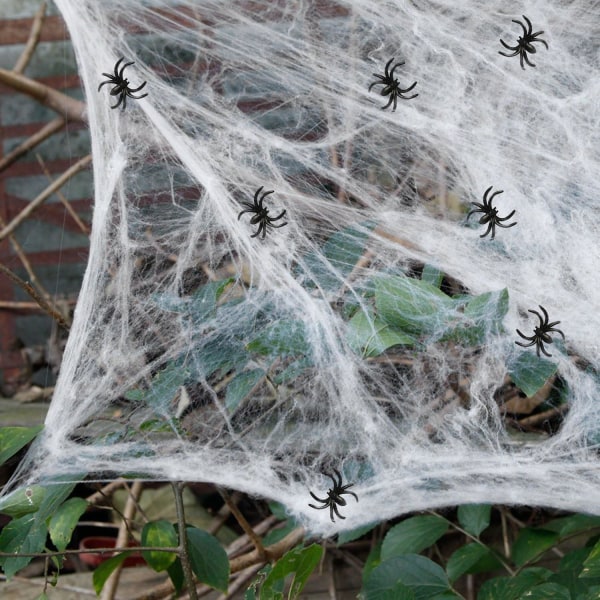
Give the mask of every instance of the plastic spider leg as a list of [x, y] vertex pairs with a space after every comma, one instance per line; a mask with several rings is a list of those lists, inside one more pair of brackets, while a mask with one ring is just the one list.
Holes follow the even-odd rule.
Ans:
[[384, 69], [385, 77], [389, 79], [391, 79], [389, 71], [389, 66], [393, 63], [394, 59], [394, 57], [392, 57], [386, 64]]
[[[390, 98], [388, 102], [382, 109], [383, 110], [387, 109], [393, 102], [395, 97], [394, 94], [390, 94]], [[395, 110], [396, 107], [394, 106], [393, 110]]]
[[523, 63], [523, 58], [527, 64], [532, 67], [536, 67], [536, 65], [530, 61], [526, 53], [527, 52], [523, 52], [521, 56], [521, 62], [522, 68], [524, 68]]
[[539, 341], [536, 344], [536, 352], [538, 357], [540, 357], [540, 350], [545, 356], [549, 357], [552, 357], [552, 354], [546, 351], [541, 340], [537, 340]]
[[128, 89], [129, 94], [131, 94], [139, 91], [146, 86], [147, 82], [145, 80], [140, 86], [134, 89]]
[[330, 505], [326, 504], [323, 506], [317, 506], [312, 504], [308, 504], [309, 507], [319, 510], [329, 508], [327, 507]]
[[123, 110], [125, 107], [126, 101], [125, 99], [126, 97], [124, 93], [120, 95], [118, 100], [116, 104], [113, 107], [111, 104], [111, 109], [113, 109], [118, 108], [121, 103], [123, 103]]
[[397, 63], [392, 69], [389, 75], [390, 75], [390, 78], [393, 78], [394, 72], [396, 68], [405, 64], [404, 60], [403, 62]]
[[551, 323], [548, 325], [546, 331], [560, 334], [564, 341], [566, 339], [563, 332], [560, 330], [554, 328], [553, 326], [560, 323], [560, 321], [556, 321], [558, 322]]
[[[269, 219], [271, 222], [276, 221], [284, 217], [286, 213], [286, 210], [284, 210], [276, 217], [269, 217]], [[283, 225], [279, 225], [275, 227], [280, 227]]]
[[498, 220], [501, 221], [505, 221], [512, 217], [515, 214], [516, 210], [513, 210], [510, 214], [502, 218], [498, 217]]
[[113, 76], [109, 74], [105, 73], [103, 73], [101, 74], [109, 78], [108, 80], [101, 83], [98, 87], [98, 92], [104, 85], [109, 84], [116, 84], [116, 83]]
[[515, 46], [512, 47], [507, 44], [501, 39], [500, 40], [501, 44], [507, 49], [513, 51], [513, 54], [506, 54], [500, 51], [498, 52], [501, 54], [505, 56], [510, 57], [514, 56], [519, 53], [520, 49], [519, 45]]
[[[335, 512], [335, 513], [337, 516], [339, 518], [344, 520], [346, 518], [340, 514], [335, 503], [332, 503], [331, 506], [331, 511], [332, 513]], [[333, 517], [333, 514], [332, 514], [331, 514], [331, 518], [334, 523]]]
[[405, 89], [403, 89], [402, 88], [401, 93], [404, 94], [412, 90], [417, 84], [416, 80], [412, 85]]
[[386, 85], [384, 81], [383, 82], [384, 77], [380, 75], [374, 74], [377, 78], [378, 77], [383, 80], [374, 82], [369, 86], [368, 91], [370, 92], [373, 86], [378, 85]]
[[116, 63], [114, 69], [114, 74], [115, 78], [119, 78], [119, 67], [121, 63], [125, 60], [124, 57], [121, 57]]
[[123, 79], [123, 75], [124, 71], [127, 67], [132, 65], [136, 63], [133, 62], [128, 62], [122, 67], [118, 76], [119, 78]]
[[494, 225], [493, 221], [490, 221], [486, 230], [485, 233], [479, 236], [481, 238], [485, 237], [491, 232], [492, 234], [490, 239], [494, 239], [495, 235]]
[[[549, 49], [548, 45], [546, 41], [541, 39], [532, 39], [531, 42], [539, 42], [543, 44], [547, 48], [545, 49]], [[534, 34], [531, 36], [535, 38], [536, 36], [544, 33], [544, 31], [539, 31]]]
[[484, 194], [484, 198], [483, 199], [485, 204], [487, 202], [488, 206], [491, 206], [491, 204], [494, 198], [498, 195], [504, 192], [504, 190], [498, 190], [492, 194], [488, 201], [487, 197], [488, 193], [492, 190], [493, 186], [490, 186], [486, 191]]

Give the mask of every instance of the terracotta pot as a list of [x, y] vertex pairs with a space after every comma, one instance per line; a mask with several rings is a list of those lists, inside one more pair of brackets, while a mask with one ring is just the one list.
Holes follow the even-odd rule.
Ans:
[[[79, 546], [79, 550], [91, 550], [99, 548], [114, 548], [116, 543], [116, 538], [95, 536], [93, 537], [87, 537], [82, 539]], [[96, 553], [86, 552], [82, 552], [79, 556], [82, 561], [87, 565], [94, 568], [110, 558], [115, 554], [111, 552]], [[124, 567], [129, 567], [142, 565], [146, 563], [139, 552], [135, 552], [126, 558], [123, 564]], [[135, 540], [130, 540], [128, 547], [135, 547], [139, 545]]]

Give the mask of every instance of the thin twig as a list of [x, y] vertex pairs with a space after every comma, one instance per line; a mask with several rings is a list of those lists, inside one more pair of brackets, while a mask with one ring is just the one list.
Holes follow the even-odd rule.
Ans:
[[[16, 254], [19, 258], [29, 277], [30, 282], [36, 287], [39, 292], [50, 305], [51, 303], [51, 297], [50, 295], [38, 279], [25, 253], [14, 235], [10, 235], [9, 239]], [[0, 215], [0, 227], [4, 227], [6, 223]], [[59, 312], [57, 308], [53, 307], [56, 312]]]
[[[56, 194], [75, 222], [84, 234], [89, 235], [90, 231], [89, 227], [84, 223], [61, 191], [57, 189]], [[36, 157], [43, 171], [51, 183], [53, 181], [52, 176], [45, 164], [42, 157], [36, 152]]]
[[64, 127], [66, 120], [62, 117], [57, 117], [43, 126], [40, 130], [32, 135], [20, 144], [5, 156], [0, 159], [0, 172], [4, 170], [22, 156]]
[[232, 501], [227, 491], [222, 488], [217, 488], [221, 496], [222, 496], [230, 510], [246, 534], [253, 544], [258, 553], [259, 558], [262, 560], [267, 560], [267, 555], [262, 542], [236, 505]]
[[7, 225], [0, 231], [0, 241], [4, 239], [9, 235], [25, 220], [46, 200], [59, 189], [72, 177], [88, 166], [92, 160], [91, 154], [82, 158], [68, 169], [50, 185], [47, 187], [34, 199]]
[[239, 591], [244, 588], [247, 588], [249, 581], [253, 579], [258, 571], [263, 567], [259, 564], [251, 567], [239, 573], [239, 575], [228, 587], [227, 593], [219, 596], [217, 600], [227, 600], [231, 598]]
[[0, 262], [0, 272], [4, 274], [33, 298], [34, 298], [41, 308], [57, 321], [60, 326], [67, 331], [69, 331], [70, 327], [61, 314], [55, 311], [53, 307], [49, 305], [29, 283], [23, 280], [2, 264]]
[[193, 571], [191, 567], [188, 549], [186, 526], [182, 493], [184, 482], [171, 482], [175, 499], [175, 503], [177, 516], [180, 546], [179, 544], [179, 555], [186, 584], [191, 600], [197, 600], [196, 588]]
[[39, 41], [41, 31], [46, 11], [46, 2], [42, 1], [33, 21], [29, 36], [24, 49], [13, 69], [14, 72], [21, 74], [28, 64], [32, 56]]
[[86, 502], [90, 505], [96, 505], [101, 501], [112, 495], [113, 491], [120, 488], [125, 486], [128, 482], [123, 477], [109, 483], [103, 487], [86, 498]]
[[[128, 545], [129, 531], [128, 523], [134, 518], [136, 510], [137, 501], [143, 490], [143, 482], [138, 480], [132, 484], [124, 510], [123, 519], [120, 525], [116, 543], [115, 545], [120, 547]], [[106, 581], [102, 590], [101, 600], [113, 600], [115, 596], [123, 566], [123, 561], [113, 571]]]
[[61, 92], [18, 73], [0, 68], [0, 82], [15, 90], [23, 93], [35, 99], [41, 104], [50, 108], [60, 115], [72, 121], [87, 121], [86, 104]]

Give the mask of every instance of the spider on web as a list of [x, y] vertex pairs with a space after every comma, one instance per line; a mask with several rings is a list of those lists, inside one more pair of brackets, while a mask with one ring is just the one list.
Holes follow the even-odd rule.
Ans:
[[266, 234], [270, 228], [280, 228], [288, 224], [286, 222], [279, 224], [274, 224], [274, 222], [284, 217], [286, 213], [285, 209], [276, 217], [269, 217], [268, 210], [263, 204], [264, 200], [267, 195], [272, 194], [274, 190], [264, 192], [259, 200], [259, 195], [263, 189], [262, 185], [255, 193], [253, 203], [247, 202], [241, 202], [246, 208], [238, 214], [238, 221], [244, 213], [253, 213], [254, 215], [249, 222], [253, 225], [258, 224], [258, 230], [250, 237], [257, 237], [262, 231], [262, 239], [264, 239]]
[[117, 108], [121, 103], [123, 111], [126, 106], [126, 101], [127, 97], [134, 99], [141, 99], [149, 95], [146, 93], [139, 96], [132, 95], [139, 91], [148, 83], [145, 81], [138, 87], [133, 89], [129, 88], [129, 80], [123, 77], [124, 70], [129, 66], [136, 63], [130, 62], [124, 64], [119, 71], [119, 67], [124, 58], [123, 56], [116, 62], [114, 69], [114, 74], [106, 73], [101, 73], [109, 79], [101, 83], [98, 87], [98, 92], [106, 84], [114, 85], [110, 92], [110, 96], [118, 96], [118, 101], [111, 109]]
[[394, 71], [400, 66], [404, 65], [404, 62], [397, 63], [390, 71], [389, 68], [394, 60], [393, 56], [385, 66], [384, 75], [374, 73], [372, 74], [381, 81], [376, 81], [371, 84], [368, 91], [370, 92], [373, 86], [380, 85], [384, 86], [380, 93], [383, 96], [389, 96], [389, 101], [382, 109], [384, 110], [390, 106], [393, 102], [393, 107], [392, 112], [396, 110], [398, 98], [409, 100], [418, 96], [418, 93], [408, 97], [403, 95], [410, 91], [417, 85], [416, 80], [412, 85], [405, 89], [400, 88], [400, 85], [398, 80], [394, 78]]
[[540, 35], [544, 33], [544, 31], [539, 31], [532, 34], [532, 25], [529, 19], [523, 14], [523, 18], [527, 23], [528, 27], [526, 28], [524, 23], [518, 20], [511, 20], [520, 25], [523, 30], [523, 35], [519, 37], [515, 46], [508, 46], [501, 38], [500, 40], [501, 44], [507, 49], [513, 51], [512, 54], [508, 54], [501, 51], [498, 53], [504, 56], [509, 57], [520, 55], [520, 60], [521, 68], [525, 70], [524, 61], [530, 66], [535, 67], [536, 65], [530, 61], [527, 53], [531, 54], [535, 54], [537, 50], [532, 44], [537, 42], [545, 45], [546, 49], [548, 49], [548, 43], [542, 39], [535, 39]]
[[490, 186], [485, 192], [483, 198], [483, 203], [472, 202], [472, 204], [477, 207], [469, 212], [466, 220], [468, 220], [473, 213], [481, 213], [484, 215], [479, 219], [479, 223], [488, 225], [487, 229], [480, 237], [486, 237], [491, 231], [491, 239], [495, 239], [495, 227], [510, 228], [517, 224], [516, 222], [511, 224], [504, 224], [503, 222], [511, 218], [515, 214], [515, 209], [505, 217], [499, 217], [498, 214], [497, 209], [491, 204], [494, 197], [499, 194], [503, 193], [503, 190], [496, 191], [488, 199], [488, 195], [494, 186]]
[[322, 499], [317, 496], [311, 491], [309, 493], [314, 499], [323, 504], [323, 506], [316, 506], [312, 504], [308, 504], [312, 508], [319, 509], [324, 509], [329, 508], [331, 521], [335, 523], [334, 514], [341, 519], [346, 519], [338, 512], [338, 506], [347, 506], [347, 501], [341, 496], [345, 494], [354, 496], [358, 503], [358, 497], [354, 492], [346, 491], [355, 484], [353, 482], [342, 486], [342, 475], [338, 470], [334, 469], [333, 470], [338, 479], [336, 480], [333, 475], [326, 473], [322, 473], [331, 479], [333, 483], [333, 488], [330, 488], [327, 492], [327, 497]]
[[532, 336], [525, 336], [520, 330], [516, 330], [520, 336], [529, 342], [528, 345], [518, 341], [514, 342], [521, 347], [529, 347], [535, 345], [537, 356], [540, 357], [540, 352], [549, 357], [553, 356], [544, 349], [544, 343], [549, 344], [554, 343], [549, 333], [553, 332], [558, 333], [565, 339], [563, 332], [554, 327], [560, 323], [560, 321], [549, 323], [549, 317], [545, 308], [541, 305], [538, 306], [544, 315], [543, 319], [541, 314], [534, 310], [527, 310], [539, 318], [539, 325], [534, 328], [534, 332]]

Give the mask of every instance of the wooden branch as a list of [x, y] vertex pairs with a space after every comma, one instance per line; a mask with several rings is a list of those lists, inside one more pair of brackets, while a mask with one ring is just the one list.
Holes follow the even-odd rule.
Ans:
[[46, 200], [66, 183], [69, 179], [89, 165], [93, 159], [91, 154], [82, 158], [68, 169], [57, 179], [49, 186], [46, 188], [33, 200], [6, 226], [0, 232], [0, 241], [8, 236], [42, 204]]
[[52, 88], [18, 73], [4, 69], [0, 69], [0, 82], [15, 90], [23, 93], [35, 99], [42, 104], [50, 108], [56, 112], [61, 116], [69, 120], [87, 122], [86, 104]]
[[45, 125], [37, 132], [28, 138], [0, 160], [0, 172], [2, 171], [12, 164], [19, 158], [64, 127], [66, 120], [62, 117], [58, 117]]
[[173, 489], [175, 501], [178, 525], [179, 543], [179, 557], [188, 593], [191, 600], [198, 600], [196, 592], [196, 586], [193, 571], [191, 566], [189, 553], [184, 509], [182, 491], [185, 484], [182, 482], [172, 482], [171, 484]]
[[216, 488], [225, 501], [230, 510], [248, 537], [252, 542], [256, 550], [261, 561], [267, 561], [267, 554], [260, 538], [256, 534], [235, 503], [232, 502], [230, 497], [226, 490], [222, 488]]
[[38, 293], [29, 283], [24, 281], [9, 269], [0, 263], [0, 272], [4, 274], [33, 298], [38, 303], [40, 307], [59, 323], [66, 331], [70, 330], [69, 324], [64, 320], [63, 316], [56, 312]]
[[[128, 547], [129, 530], [128, 521], [132, 520], [135, 514], [136, 510], [137, 501], [143, 490], [143, 483], [138, 480], [133, 483], [124, 511], [123, 520], [120, 525], [117, 539], [115, 545], [118, 547]], [[113, 600], [115, 596], [119, 581], [123, 563], [120, 563], [110, 575], [106, 581], [101, 593], [101, 600]]]
[[[67, 211], [84, 234], [89, 235], [90, 233], [90, 229], [80, 218], [67, 199], [61, 191], [57, 189], [56, 194], [57, 196], [65, 207]], [[51, 183], [53, 181], [52, 176], [45, 165], [43, 159], [40, 155], [36, 153], [36, 157], [43, 171]]]
[[14, 72], [21, 74], [28, 64], [32, 56], [39, 41], [41, 31], [46, 11], [46, 2], [42, 1], [34, 19], [28, 40], [22, 53], [13, 69]]

